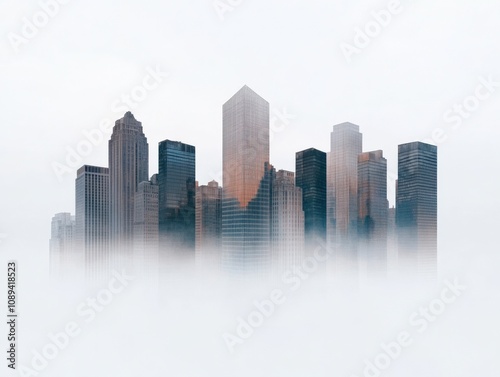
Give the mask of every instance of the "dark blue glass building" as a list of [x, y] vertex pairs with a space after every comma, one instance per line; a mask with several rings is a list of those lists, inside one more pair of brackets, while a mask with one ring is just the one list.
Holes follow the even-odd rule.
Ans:
[[160, 261], [170, 256], [190, 259], [194, 258], [195, 244], [195, 195], [196, 191], [195, 176], [195, 147], [176, 141], [165, 140], [159, 143], [159, 172], [158, 176], [159, 196], [159, 229], [160, 251]]
[[326, 218], [327, 180], [326, 153], [316, 149], [311, 148], [296, 153], [296, 186], [302, 189], [302, 199], [305, 222], [305, 242], [308, 249], [320, 243], [326, 243]]

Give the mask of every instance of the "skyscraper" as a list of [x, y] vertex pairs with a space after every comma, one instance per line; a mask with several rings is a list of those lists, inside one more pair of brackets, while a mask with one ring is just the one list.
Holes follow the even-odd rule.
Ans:
[[52, 218], [51, 225], [51, 237], [49, 242], [50, 256], [50, 277], [56, 280], [61, 279], [65, 279], [72, 276], [74, 267], [78, 268], [78, 254], [74, 247], [75, 217], [68, 213], [58, 213]]
[[122, 265], [129, 263], [132, 252], [134, 216], [134, 199], [139, 183], [148, 180], [149, 176], [148, 169], [148, 145], [141, 122], [135, 119], [131, 112], [127, 112], [122, 119], [116, 121], [109, 144], [110, 203], [110, 237], [114, 263]]
[[423, 277], [432, 280], [436, 279], [437, 269], [437, 147], [420, 142], [414, 142], [398, 146], [398, 179], [396, 199], [396, 218], [398, 233], [399, 263]]
[[109, 235], [109, 168], [84, 165], [77, 171], [76, 186], [76, 226], [75, 239], [77, 248], [81, 252], [84, 259], [85, 276], [88, 281], [98, 281], [106, 278], [110, 272]]
[[304, 256], [304, 215], [302, 199], [302, 189], [295, 186], [294, 172], [281, 170], [276, 173], [272, 183], [271, 242], [271, 262], [273, 273], [277, 274], [277, 278], [281, 278], [282, 274], [287, 271], [290, 271], [302, 264]]
[[305, 238], [306, 246], [308, 250], [314, 249], [317, 245], [326, 243], [326, 175], [326, 153], [316, 149], [312, 148], [296, 153], [296, 186], [302, 189], [302, 196], [303, 208], [305, 219]]
[[349, 123], [335, 125], [331, 134], [331, 150], [328, 157], [327, 176], [327, 241], [330, 249], [335, 250], [335, 274], [353, 274], [357, 269], [357, 252], [356, 248], [357, 232], [358, 206], [358, 156], [362, 151], [362, 135], [359, 131], [359, 126]]
[[199, 267], [203, 269], [216, 270], [220, 269], [221, 255], [221, 239], [222, 217], [222, 189], [216, 181], [210, 181], [207, 186], [201, 186], [197, 187], [196, 196], [196, 262]]
[[387, 186], [387, 161], [383, 156], [383, 151], [376, 151], [363, 153], [358, 156], [358, 228], [359, 254], [366, 266], [368, 278], [386, 276], [387, 268], [387, 235], [388, 213]]
[[152, 176], [150, 181], [141, 182], [138, 187], [134, 202], [135, 207], [134, 212], [134, 263], [135, 271], [143, 278], [154, 283], [158, 283], [159, 265], [159, 259], [158, 254], [159, 250], [159, 188], [156, 174]]
[[269, 263], [270, 229], [270, 177], [269, 152], [269, 103], [248, 87], [245, 86], [223, 105], [223, 192], [222, 227], [223, 265], [226, 270], [234, 272], [260, 272], [266, 269]]
[[159, 143], [159, 173], [158, 177], [159, 189], [159, 219], [160, 241], [160, 260], [161, 264], [167, 264], [178, 258], [187, 262], [194, 262], [195, 248], [195, 168], [195, 147], [176, 141], [165, 140]]

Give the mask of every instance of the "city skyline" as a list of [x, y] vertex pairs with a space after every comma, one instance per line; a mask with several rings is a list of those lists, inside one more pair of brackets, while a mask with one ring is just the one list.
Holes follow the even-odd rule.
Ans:
[[[349, 66], [335, 50], [340, 39], [348, 41], [359, 15], [370, 10], [351, 4], [341, 12], [332, 12], [335, 5], [326, 3], [299, 9], [318, 20], [301, 38], [294, 30], [299, 15], [294, 5], [269, 4], [273, 14], [284, 14], [283, 26], [298, 46], [280, 45], [284, 33], [271, 30], [271, 17], [264, 16], [265, 31], [236, 43], [243, 27], [250, 27], [257, 4], [241, 8], [228, 16], [224, 28], [208, 6], [201, 23], [189, 22], [188, 5], [176, 4], [186, 23], [169, 22], [155, 23], [165, 35], [177, 35], [174, 30], [180, 30], [190, 43], [173, 43], [160, 53], [151, 41], [159, 34], [150, 28], [126, 32], [134, 42], [123, 45], [123, 31], [106, 26], [111, 54], [102, 54], [102, 49], [92, 49], [93, 43], [101, 47], [102, 33], [95, 29], [79, 38], [83, 45], [66, 43], [67, 30], [79, 35], [78, 20], [62, 15], [55, 20], [53, 30], [46, 29], [18, 55], [5, 62], [4, 82], [7, 86], [5, 103], [15, 103], [4, 114], [9, 130], [5, 140], [4, 158], [13, 155], [27, 131], [39, 136], [22, 142], [27, 153], [37, 153], [41, 158], [34, 161], [20, 161], [18, 166], [7, 167], [7, 176], [19, 178], [20, 171], [32, 169], [37, 181], [45, 181], [55, 200], [33, 203], [30, 208], [39, 208], [32, 219], [35, 239], [40, 243], [47, 238], [50, 218], [55, 212], [72, 211], [74, 176], [77, 165], [59, 179], [50, 166], [54, 161], [66, 165], [67, 147], [75, 150], [81, 140], [86, 140], [82, 132], [96, 130], [105, 119], [117, 120], [126, 110], [116, 113], [110, 106], [140, 83], [149, 68], [171, 73], [146, 100], [129, 108], [145, 124], [153, 126], [147, 134], [153, 146], [168, 127], [172, 130], [171, 138], [199, 146], [204, 138], [211, 144], [199, 149], [199, 181], [220, 180], [219, 131], [219, 104], [240, 87], [243, 81], [272, 100], [274, 109], [296, 116], [284, 130], [274, 135], [273, 160], [281, 169], [293, 170], [292, 152], [314, 145], [325, 152], [328, 148], [324, 132], [332, 124], [347, 120], [363, 126], [365, 137], [373, 142], [366, 149], [383, 149], [388, 159], [389, 175], [396, 175], [397, 150], [391, 146], [409, 141], [431, 139], [436, 129], [434, 142], [442, 146], [442, 162], [447, 165], [459, 164], [480, 180], [479, 173], [464, 157], [453, 160], [471, 143], [478, 152], [491, 154], [493, 149], [479, 147], [480, 134], [497, 134], [494, 124], [497, 93], [492, 95], [455, 130], [443, 117], [444, 113], [473, 93], [481, 78], [497, 80], [497, 57], [491, 53], [494, 40], [486, 38], [488, 30], [494, 35], [495, 24], [487, 22], [495, 13], [486, 10], [498, 7], [490, 2], [486, 8], [475, 9], [472, 4], [453, 4], [453, 14], [440, 5], [430, 21], [433, 27], [445, 31], [447, 50], [443, 50], [443, 40], [430, 38], [431, 29], [415, 35], [411, 31], [423, 15], [409, 8], [397, 18], [405, 21], [392, 25]], [[8, 6], [17, 16], [3, 24], [7, 31], [20, 28], [22, 15], [29, 16], [36, 6], [25, 7], [12, 3]], [[104, 166], [107, 147], [104, 141], [82, 158], [81, 164]], [[280, 54], [266, 62], [264, 72], [256, 69], [254, 49], [263, 45], [268, 54], [279, 46]], [[485, 210], [490, 203], [478, 188], [469, 187], [475, 200], [468, 211]], [[53, 41], [60, 46], [59, 64], [52, 64], [49, 53], [38, 54]], [[216, 33], [207, 35], [208, 41], [200, 40], [185, 30], [203, 26]], [[18, 231], [5, 220], [1, 233], [12, 239], [18, 238]], [[443, 189], [455, 185], [456, 176], [440, 172]], [[107, 4], [98, 9], [97, 19], [105, 21], [104, 15], [117, 7]], [[452, 232], [444, 216], [450, 213], [445, 205], [441, 210], [442, 231]], [[305, 69], [313, 55], [318, 74], [312, 75]], [[309, 45], [312, 35], [321, 35], [322, 44]], [[210, 41], [224, 41], [219, 49], [206, 48]], [[174, 22], [173, 12], [158, 4], [166, 17]], [[36, 91], [26, 91], [20, 83], [34, 83]], [[16, 213], [15, 208], [7, 199], [4, 204], [7, 212]], [[38, 101], [43, 89], [44, 96], [54, 99], [49, 104]], [[126, 20], [135, 20], [131, 12], [119, 10]], [[390, 203], [395, 204], [394, 185], [390, 184]], [[464, 22], [454, 22], [460, 14], [470, 14]], [[456, 51], [460, 59], [450, 57], [449, 50]], [[299, 47], [310, 54], [293, 54]], [[296, 130], [310, 129], [299, 138]], [[24, 111], [27, 103], [36, 108], [32, 111]], [[327, 53], [323, 46], [332, 46], [333, 54]], [[411, 53], [398, 49], [409, 44]], [[109, 134], [104, 127], [103, 137], [108, 140]], [[455, 31], [450, 36], [445, 24]], [[182, 136], [186, 129], [194, 136]], [[192, 103], [201, 104], [192, 112]], [[480, 20], [481, 28], [471, 28]], [[377, 69], [382, 61], [387, 69]], [[430, 47], [433, 59], [426, 57]], [[200, 79], [207, 83], [200, 89]], [[139, 39], [150, 43], [133, 43]]]
[[[495, 375], [498, 268], [495, 213], [500, 207], [500, 181], [491, 174], [497, 169], [498, 113], [500, 102], [499, 1], [450, 1], [429, 2], [317, 1], [211, 0], [207, 1], [87, 2], [60, 0], [13, 1], [0, 1], [2, 132], [0, 151], [2, 166], [0, 248], [5, 275], [9, 261], [16, 264], [16, 347], [16, 371], [30, 369], [31, 374], [133, 377], [155, 375], [254, 377], [259, 375], [390, 377]], [[269, 138], [268, 167], [270, 227], [269, 263], [277, 274], [238, 279], [221, 266], [223, 174], [223, 105], [246, 85], [269, 104]], [[141, 124], [148, 144], [148, 171], [127, 197], [133, 199], [131, 268], [119, 266], [103, 280], [93, 261], [107, 259], [98, 235], [105, 234], [105, 176], [90, 170], [109, 169], [109, 142], [116, 122], [129, 112]], [[167, 140], [195, 147], [194, 174], [187, 174], [185, 199], [194, 199], [194, 271], [177, 264], [167, 280], [160, 276], [159, 184], [160, 143]], [[347, 218], [356, 240], [348, 251], [357, 270], [356, 282], [334, 279], [333, 259], [326, 254], [327, 153], [332, 153], [332, 127], [346, 122], [359, 126], [363, 145], [356, 161], [357, 191], [348, 197], [358, 207]], [[86, 224], [87, 246], [75, 257], [78, 224]], [[183, 208], [184, 219], [192, 218], [193, 205]], [[302, 225], [306, 247], [302, 256], [300, 250]], [[242, 145], [233, 148], [251, 155], [253, 150]], [[302, 190], [302, 218], [298, 188]]]
[[[294, 269], [315, 247], [327, 247], [334, 252], [333, 262], [326, 269], [328, 276], [349, 276], [355, 285], [360, 278], [386, 277], [389, 263], [389, 235], [398, 237], [399, 260], [413, 260], [409, 264], [418, 275], [434, 278], [437, 272], [437, 148], [420, 141], [399, 145], [399, 174], [402, 184], [398, 185], [395, 218], [389, 208], [387, 163], [382, 150], [363, 152], [363, 135], [358, 125], [347, 122], [332, 126], [330, 151], [325, 153], [313, 147], [296, 153], [296, 172], [277, 169], [270, 163], [270, 104], [245, 85], [223, 105], [223, 186], [212, 180], [207, 186], [199, 185], [196, 176], [196, 146], [167, 139], [159, 143], [158, 173], [144, 180], [149, 149], [142, 125], [130, 111], [116, 122], [109, 144], [109, 161], [112, 169], [88, 166], [79, 169], [76, 184], [76, 253], [85, 263], [85, 277], [95, 277], [101, 269], [122, 266], [158, 277], [165, 271], [174, 272], [181, 261], [186, 267], [209, 265], [215, 269], [238, 275], [252, 274], [273, 275], [279, 270]], [[396, 231], [389, 233], [388, 223], [395, 224]], [[428, 194], [422, 194], [422, 187], [428, 190]]]

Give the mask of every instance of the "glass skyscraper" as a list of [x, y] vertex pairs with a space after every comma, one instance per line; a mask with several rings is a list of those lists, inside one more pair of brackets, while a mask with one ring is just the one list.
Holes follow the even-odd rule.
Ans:
[[122, 119], [116, 121], [109, 144], [110, 203], [110, 238], [114, 262], [121, 265], [126, 264], [131, 260], [133, 240], [134, 210], [134, 201], [139, 183], [149, 179], [148, 154], [148, 145], [141, 122], [135, 119], [131, 112], [127, 112]]
[[432, 280], [436, 279], [437, 269], [437, 147], [420, 142], [413, 142], [407, 144], [399, 145], [398, 154], [398, 179], [396, 199], [396, 218], [398, 234], [399, 261], [401, 265], [425, 278]]
[[159, 172], [158, 176], [159, 192], [159, 219], [160, 241], [160, 262], [164, 264], [179, 259], [189, 262], [194, 262], [195, 248], [195, 195], [196, 191], [195, 172], [195, 147], [176, 141], [165, 140], [159, 143]]
[[356, 247], [358, 215], [358, 157], [362, 152], [362, 135], [359, 131], [359, 126], [349, 123], [343, 123], [334, 126], [331, 135], [331, 150], [328, 157], [327, 176], [327, 240], [329, 248], [335, 251], [335, 275], [350, 275], [357, 271], [357, 251]]
[[328, 233], [334, 242], [340, 243], [349, 242], [352, 237], [356, 235], [357, 229], [357, 221], [358, 213], [357, 208], [358, 170], [358, 155], [362, 153], [362, 135], [359, 131], [359, 126], [349, 123], [345, 123], [334, 126], [331, 136], [331, 150], [328, 163], [328, 194], [327, 198], [328, 206]]
[[269, 264], [270, 230], [270, 188], [271, 169], [269, 162], [269, 128], [270, 122], [269, 103], [248, 87], [245, 86], [223, 105], [223, 193], [222, 226], [223, 265], [226, 270], [233, 272], [255, 272], [259, 273], [267, 268]]
[[75, 236], [76, 246], [83, 257], [86, 278], [90, 281], [98, 281], [106, 279], [110, 271], [109, 229], [110, 225], [109, 220], [109, 170], [108, 168], [85, 165], [78, 170], [76, 181], [76, 227]]
[[383, 156], [383, 151], [376, 151], [363, 153], [358, 156], [358, 234], [359, 248], [358, 252], [366, 267], [368, 277], [382, 277], [386, 275], [387, 269], [387, 235], [388, 213], [387, 186], [387, 161]]
[[303, 208], [305, 219], [305, 241], [308, 249], [312, 249], [317, 245], [326, 243], [326, 201], [327, 197], [326, 188], [326, 168], [327, 170], [326, 153], [316, 149], [312, 148], [296, 153], [296, 186], [302, 189], [302, 196]]

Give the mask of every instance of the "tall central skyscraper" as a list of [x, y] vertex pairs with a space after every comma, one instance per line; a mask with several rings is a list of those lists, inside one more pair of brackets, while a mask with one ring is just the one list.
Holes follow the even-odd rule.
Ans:
[[149, 179], [148, 166], [148, 144], [141, 123], [135, 119], [131, 112], [127, 112], [122, 119], [116, 121], [109, 144], [110, 203], [110, 240], [115, 262], [122, 263], [117, 260], [130, 260], [132, 252], [134, 221], [134, 199], [139, 183]]
[[270, 231], [270, 182], [271, 172], [269, 162], [269, 103], [248, 87], [245, 86], [223, 105], [223, 193], [222, 224], [223, 268], [233, 272], [254, 272], [261, 271], [267, 267], [269, 263]]
[[356, 243], [357, 235], [358, 203], [358, 157], [362, 152], [362, 135], [359, 131], [359, 126], [349, 123], [343, 123], [333, 127], [331, 135], [331, 150], [328, 157], [327, 178], [327, 237], [329, 248], [335, 250], [336, 273], [349, 273], [357, 269]]

